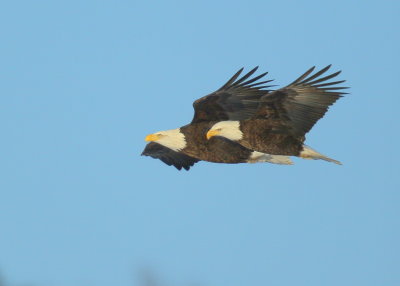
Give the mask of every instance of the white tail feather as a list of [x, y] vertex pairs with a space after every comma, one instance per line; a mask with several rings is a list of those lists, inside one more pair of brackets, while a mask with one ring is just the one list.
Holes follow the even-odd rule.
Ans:
[[303, 145], [303, 150], [301, 151], [299, 156], [304, 159], [315, 159], [313, 160], [319, 159], [323, 160], [337, 164], [342, 165], [342, 163], [336, 160], [330, 158], [322, 154], [317, 152], [317, 151], [306, 145]]
[[250, 157], [247, 162], [250, 163], [267, 162], [276, 164], [291, 165], [293, 164], [289, 156], [277, 155], [273, 155], [262, 153], [257, 151], [253, 151]]

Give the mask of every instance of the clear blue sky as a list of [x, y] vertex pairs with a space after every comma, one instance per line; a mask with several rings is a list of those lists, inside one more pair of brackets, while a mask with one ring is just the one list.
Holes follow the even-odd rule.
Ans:
[[[398, 90], [400, 55], [400, 5], [398, 1], [164, 1], [71, 1], [5, 1], [0, 8], [0, 109], [1, 151], [0, 180], [0, 274], [9, 285], [66, 286], [117, 286], [140, 285], [137, 273], [142, 269], [151, 270], [165, 285], [238, 286], [250, 285], [307, 286], [400, 285], [400, 246], [399, 125], [398, 113], [400, 98]], [[155, 131], [175, 128], [190, 122], [193, 112], [192, 101], [215, 90], [242, 66], [249, 69], [257, 65], [280, 85], [289, 83], [311, 66], [323, 67], [328, 64], [343, 71], [341, 78], [346, 79], [351, 93], [334, 105], [308, 136], [308, 144], [323, 153], [343, 162], [343, 166], [317, 161], [295, 160], [295, 166], [279, 166], [270, 164], [228, 165], [200, 162], [189, 172], [176, 170], [157, 160], [139, 156], [145, 145], [144, 136]]]

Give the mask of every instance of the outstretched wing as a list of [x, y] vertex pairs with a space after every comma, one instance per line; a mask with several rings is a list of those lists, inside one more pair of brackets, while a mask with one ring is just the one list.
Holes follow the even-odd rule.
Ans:
[[147, 156], [151, 156], [152, 158], [159, 159], [169, 166], [173, 165], [175, 167], [179, 170], [183, 168], [188, 171], [193, 165], [199, 161], [199, 160], [181, 153], [172, 150], [160, 144], [154, 142], [150, 142], [145, 148], [141, 155]]
[[257, 110], [260, 98], [270, 92], [264, 88], [272, 87], [269, 85], [262, 85], [273, 81], [271, 80], [256, 82], [260, 79], [264, 77], [267, 73], [262, 74], [252, 78], [250, 78], [259, 67], [256, 67], [242, 77], [238, 79], [243, 69], [241, 69], [218, 90], [195, 101], [193, 105], [195, 112], [193, 119], [191, 123], [197, 123], [203, 121], [243, 120], [252, 116]]
[[335, 86], [346, 81], [343, 80], [339, 81], [328, 81], [340, 74], [341, 70], [337, 72], [320, 78], [331, 66], [330, 65], [313, 74], [315, 67], [311, 68], [292, 83], [285, 87], [272, 92], [267, 95], [262, 97], [259, 109], [254, 117], [261, 118], [266, 118], [284, 125], [293, 135], [301, 137], [305, 135], [314, 125], [320, 118], [322, 118], [330, 106], [344, 94], [341, 90], [348, 88]]

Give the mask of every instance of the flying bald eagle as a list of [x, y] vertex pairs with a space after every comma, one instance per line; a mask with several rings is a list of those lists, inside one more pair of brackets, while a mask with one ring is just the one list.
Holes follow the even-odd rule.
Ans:
[[319, 79], [315, 79], [331, 67], [329, 66], [319, 72], [307, 78], [314, 68], [309, 70], [294, 82], [285, 88], [274, 91], [268, 90], [272, 85], [266, 85], [272, 80], [260, 81], [267, 73], [251, 78], [258, 67], [238, 79], [243, 69], [239, 70], [229, 81], [216, 91], [195, 101], [193, 105], [195, 112], [192, 122], [180, 128], [158, 132], [146, 136], [145, 140], [150, 141], [141, 155], [150, 156], [161, 160], [166, 164], [175, 166], [179, 171], [182, 167], [187, 170], [197, 162], [201, 160], [220, 163], [242, 163], [267, 162], [281, 164], [292, 164], [289, 156], [297, 156], [314, 159], [323, 159], [328, 161], [339, 162], [320, 154], [303, 144], [305, 135], [319, 118], [323, 116], [329, 105], [333, 104], [343, 93], [334, 91], [343, 88], [331, 86], [344, 81], [325, 83], [320, 83], [337, 76], [340, 72]]
[[243, 69], [241, 69], [224, 84], [221, 88], [214, 92], [195, 101], [193, 105], [195, 113], [191, 123], [180, 128], [164, 131], [157, 132], [146, 136], [145, 140], [149, 142], [141, 155], [149, 156], [159, 159], [168, 165], [173, 165], [179, 170], [183, 168], [187, 170], [197, 162], [201, 160], [219, 163], [240, 163], [267, 162], [279, 164], [293, 164], [288, 156], [284, 156], [277, 154], [273, 155], [252, 150], [237, 143], [222, 137], [208, 138], [206, 136], [208, 130], [218, 122], [229, 120], [242, 120], [247, 119], [254, 115], [258, 109], [260, 99], [269, 92], [268, 88], [272, 86], [262, 84], [268, 84], [272, 80], [258, 81], [268, 73], [266, 73], [250, 78], [254, 74], [258, 67], [257, 67], [238, 79]]
[[336, 85], [344, 82], [344, 80], [331, 82], [326, 82], [338, 75], [340, 71], [320, 78], [330, 67], [330, 65], [312, 75], [315, 67], [311, 68], [292, 83], [285, 87], [264, 95], [260, 98], [257, 112], [249, 118], [242, 120], [234, 120], [220, 121], [213, 125], [207, 133], [207, 138], [222, 137], [238, 143], [247, 148], [261, 152], [272, 154], [301, 157], [307, 159], [320, 159], [339, 164], [340, 162], [325, 156], [312, 149], [304, 144], [305, 136], [319, 119], [323, 117], [329, 107], [345, 93], [341, 91], [347, 87], [337, 87]]

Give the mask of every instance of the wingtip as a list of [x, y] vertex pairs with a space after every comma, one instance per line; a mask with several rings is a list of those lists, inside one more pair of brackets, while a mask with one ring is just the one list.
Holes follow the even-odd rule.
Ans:
[[258, 70], [259, 66], [256, 66], [248, 72], [245, 76], [249, 76], [248, 77], [252, 75]]

